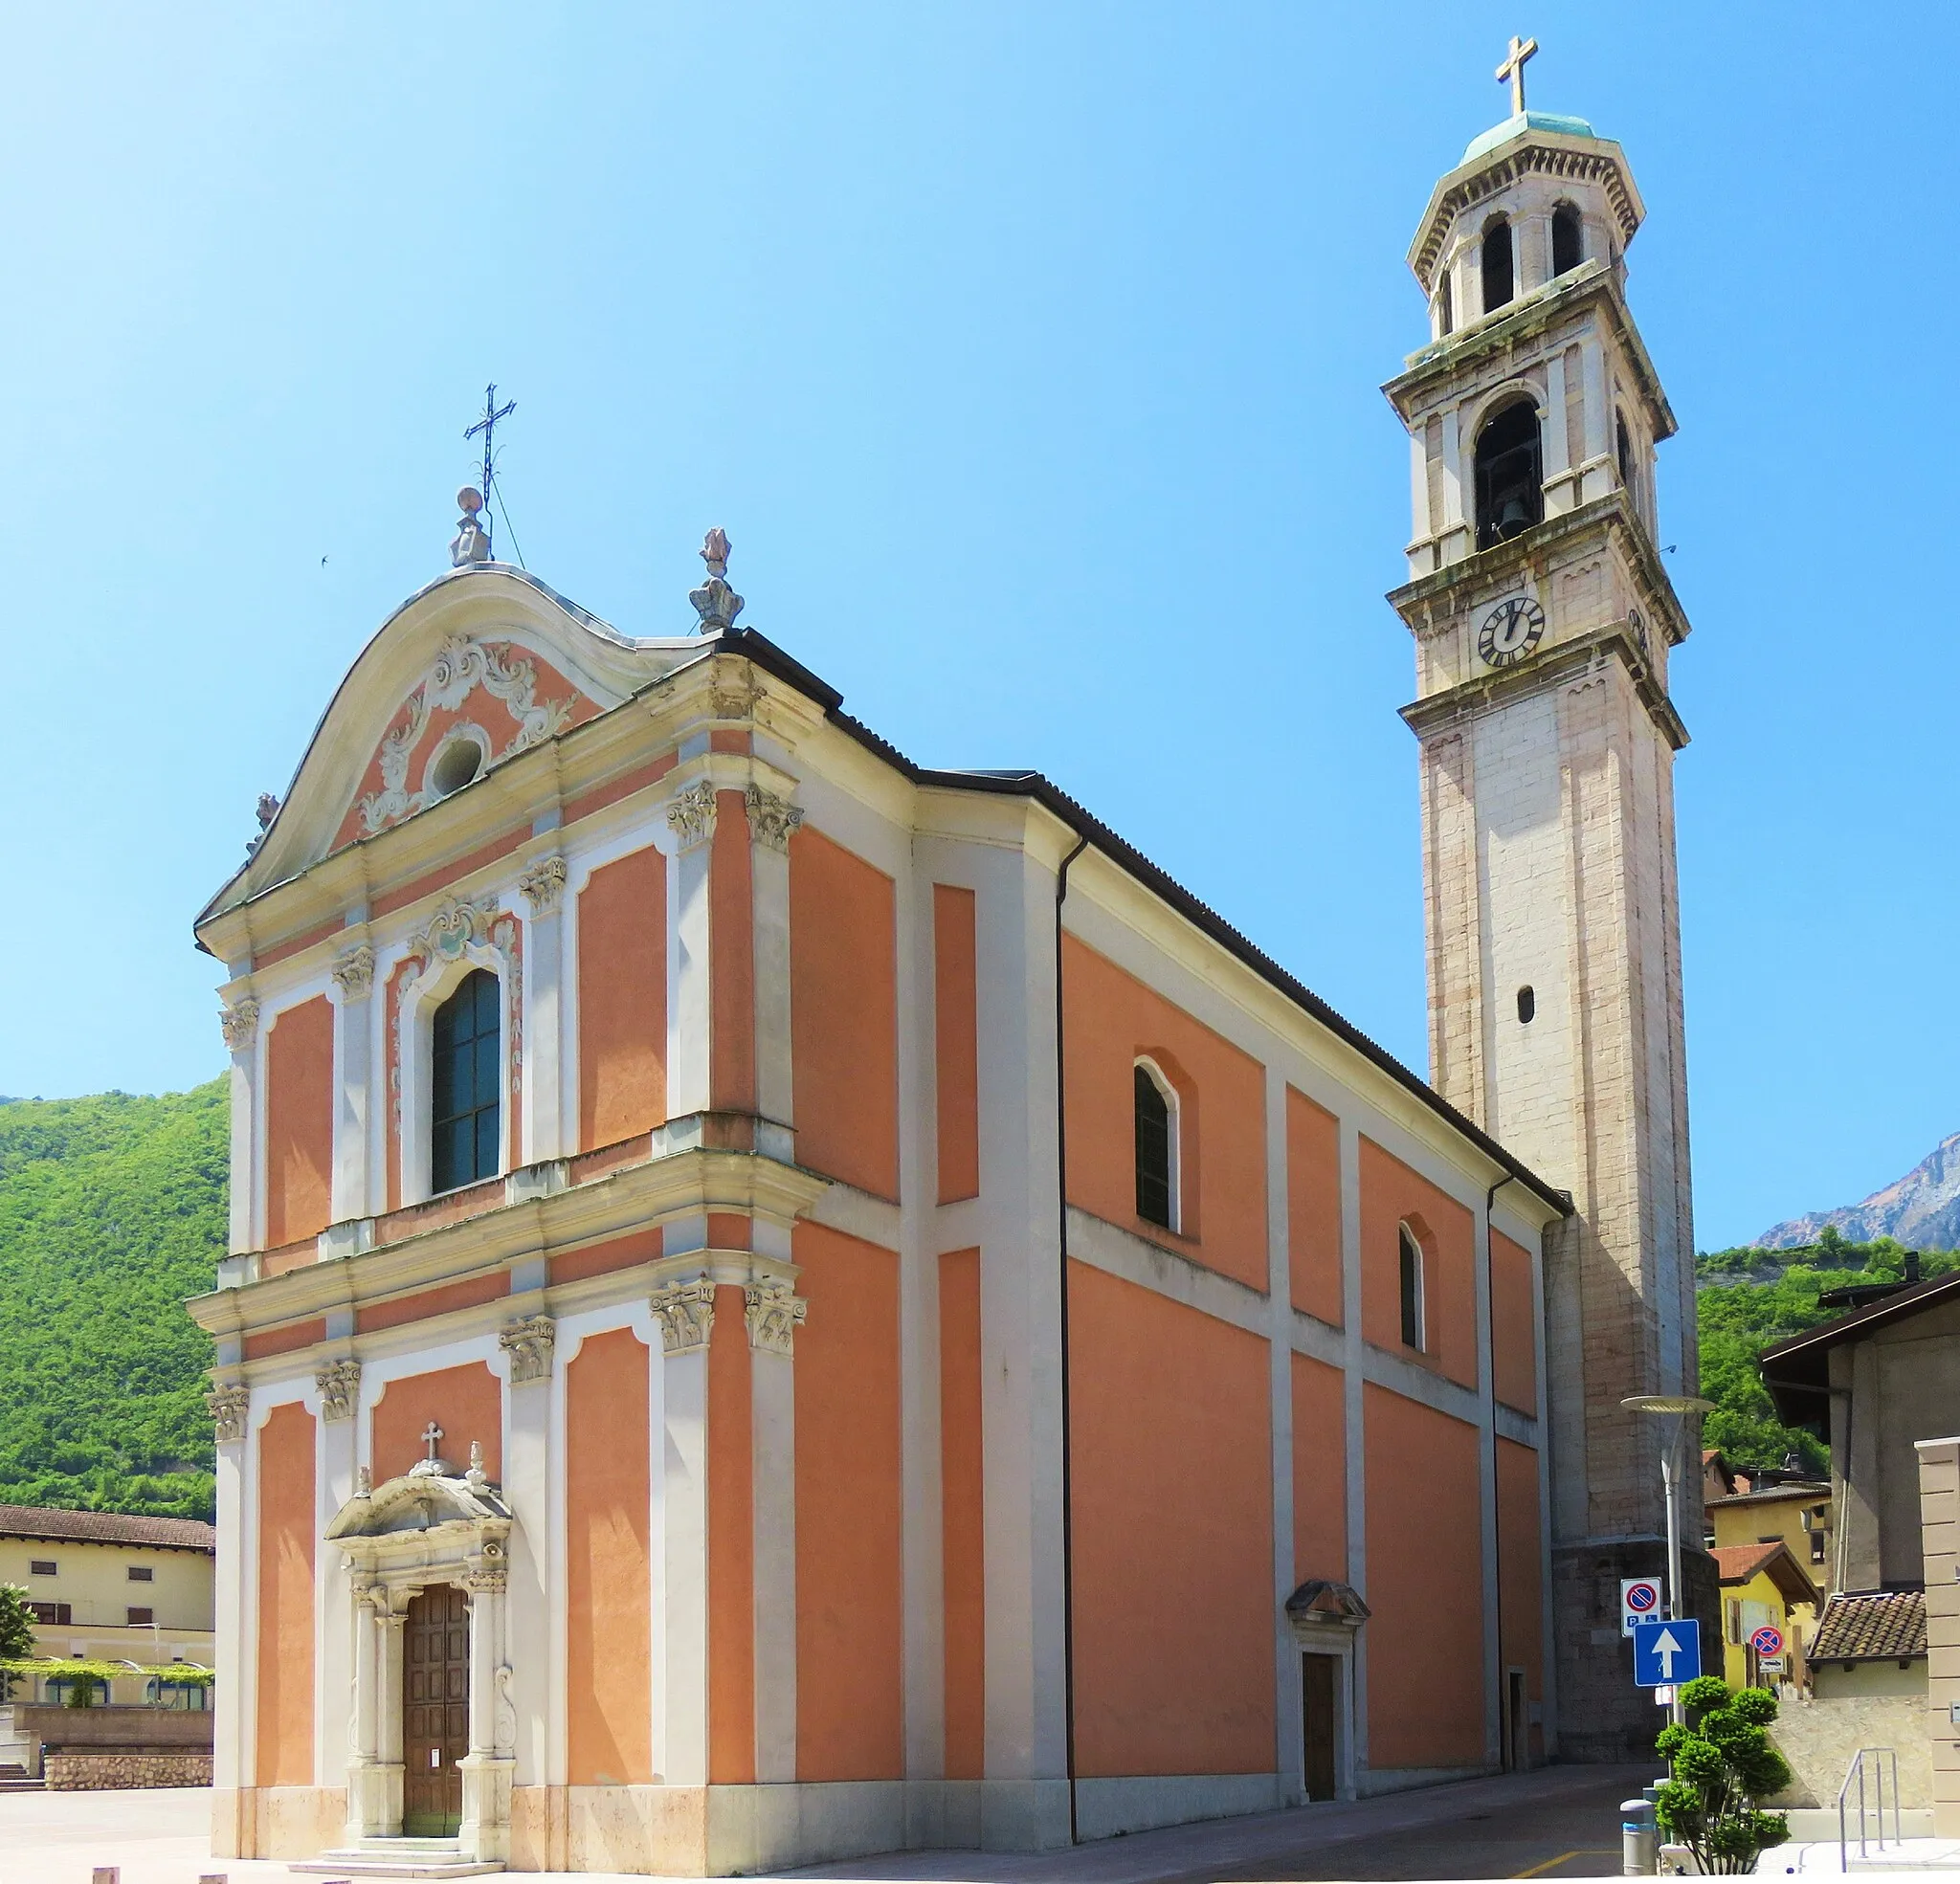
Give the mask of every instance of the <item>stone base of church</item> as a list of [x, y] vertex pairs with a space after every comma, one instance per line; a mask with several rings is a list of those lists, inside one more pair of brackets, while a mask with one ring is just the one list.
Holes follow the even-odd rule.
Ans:
[[212, 1808], [212, 1855], [224, 1857], [285, 1859], [310, 1857], [344, 1843], [347, 1805], [345, 1789], [326, 1787], [214, 1788]]
[[[1669, 1718], [1649, 1690], [1634, 1686], [1632, 1644], [1619, 1633], [1619, 1587], [1622, 1579], [1666, 1576], [1666, 1549], [1659, 1539], [1620, 1539], [1554, 1546], [1552, 1553], [1552, 1603], [1557, 1652], [1557, 1758], [1568, 1762], [1616, 1762], [1653, 1758], [1655, 1737]], [[1722, 1668], [1721, 1590], [1715, 1562], [1704, 1550], [1683, 1545], [1684, 1607], [1701, 1623], [1704, 1672], [1719, 1673]]]

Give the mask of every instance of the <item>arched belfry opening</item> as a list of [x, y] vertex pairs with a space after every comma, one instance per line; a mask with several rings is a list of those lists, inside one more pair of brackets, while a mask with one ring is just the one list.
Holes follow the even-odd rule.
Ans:
[[1486, 548], [1516, 536], [1543, 520], [1543, 499], [1540, 425], [1534, 405], [1527, 396], [1506, 405], [1483, 424], [1475, 447], [1475, 480], [1479, 549]]
[[1509, 222], [1501, 216], [1492, 219], [1483, 229], [1481, 246], [1482, 309], [1487, 315], [1509, 303], [1513, 298], [1515, 278], [1512, 233]]
[[1552, 275], [1557, 277], [1579, 267], [1584, 258], [1583, 223], [1577, 207], [1568, 202], [1562, 202], [1554, 207], [1551, 223]]

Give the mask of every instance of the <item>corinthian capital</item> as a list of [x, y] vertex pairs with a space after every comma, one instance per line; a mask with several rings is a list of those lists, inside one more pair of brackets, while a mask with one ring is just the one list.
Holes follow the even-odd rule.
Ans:
[[663, 1351], [671, 1356], [706, 1347], [715, 1319], [715, 1284], [705, 1275], [696, 1280], [673, 1283], [655, 1292], [650, 1298], [650, 1307], [661, 1325]]
[[753, 838], [776, 852], [787, 853], [791, 838], [803, 821], [804, 811], [761, 786], [751, 783], [746, 787], [745, 804]]
[[691, 850], [712, 837], [716, 820], [716, 791], [711, 780], [702, 779], [677, 794], [666, 808], [667, 822], [676, 834], [681, 851]]
[[260, 1018], [260, 1006], [256, 998], [247, 995], [240, 997], [228, 1008], [221, 1009], [220, 1025], [227, 1049], [234, 1054], [249, 1050], [255, 1042]]

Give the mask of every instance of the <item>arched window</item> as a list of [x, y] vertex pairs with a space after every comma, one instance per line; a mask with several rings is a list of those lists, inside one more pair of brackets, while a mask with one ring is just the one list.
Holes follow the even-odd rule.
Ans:
[[1448, 336], [1454, 329], [1453, 291], [1451, 275], [1446, 265], [1440, 279], [1437, 303], [1439, 335]]
[[1497, 217], [1487, 224], [1482, 234], [1481, 261], [1483, 312], [1488, 314], [1508, 303], [1513, 299], [1514, 287], [1513, 245], [1510, 225], [1504, 218]]
[[1401, 1339], [1405, 1346], [1419, 1352], [1426, 1349], [1424, 1264], [1424, 1253], [1417, 1238], [1408, 1224], [1403, 1222], [1398, 1228]]
[[1552, 273], [1555, 277], [1578, 267], [1584, 258], [1583, 225], [1578, 210], [1572, 204], [1562, 202], [1554, 208], [1551, 223]]
[[1485, 548], [1515, 536], [1543, 521], [1543, 500], [1540, 430], [1535, 407], [1526, 398], [1508, 405], [1484, 424], [1474, 450], [1479, 549]]
[[500, 984], [492, 973], [479, 969], [469, 975], [434, 1014], [433, 1033], [431, 1188], [437, 1194], [496, 1175], [500, 1167], [501, 1081]]
[[1633, 453], [1631, 436], [1623, 413], [1615, 410], [1616, 453], [1619, 479], [1622, 486], [1631, 492], [1634, 486]]
[[1520, 1023], [1528, 1025], [1535, 1017], [1535, 991], [1529, 984], [1518, 987], [1516, 998], [1517, 1014]]
[[1178, 1227], [1178, 1107], [1174, 1089], [1148, 1060], [1137, 1060], [1133, 1070], [1135, 1130], [1135, 1193], [1138, 1217], [1175, 1231]]

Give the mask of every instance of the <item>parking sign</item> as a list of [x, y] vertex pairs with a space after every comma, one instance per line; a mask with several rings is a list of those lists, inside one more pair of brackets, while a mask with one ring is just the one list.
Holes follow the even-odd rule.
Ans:
[[1766, 1625], [1754, 1630], [1749, 1637], [1749, 1645], [1760, 1657], [1769, 1658], [1780, 1656], [1783, 1651], [1785, 1638], [1781, 1629], [1773, 1625]]
[[1659, 1579], [1649, 1578], [1621, 1580], [1622, 1636], [1633, 1635], [1635, 1623], [1659, 1617], [1661, 1612], [1661, 1586]]

